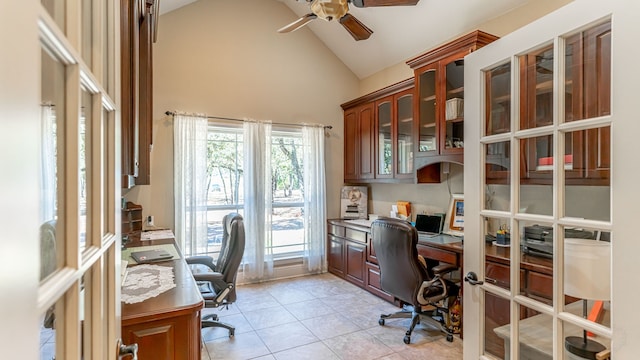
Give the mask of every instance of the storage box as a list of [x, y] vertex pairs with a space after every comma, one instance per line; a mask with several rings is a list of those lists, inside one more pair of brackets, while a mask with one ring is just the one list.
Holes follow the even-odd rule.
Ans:
[[464, 113], [464, 100], [461, 98], [454, 98], [446, 101], [446, 107], [445, 120], [454, 120], [463, 117]]

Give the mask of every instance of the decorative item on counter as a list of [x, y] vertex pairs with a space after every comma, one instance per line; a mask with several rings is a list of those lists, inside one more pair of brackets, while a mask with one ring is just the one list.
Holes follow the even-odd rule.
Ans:
[[406, 201], [397, 201], [397, 212], [399, 217], [406, 220], [411, 218], [411, 203]]
[[366, 186], [343, 186], [341, 193], [341, 217], [347, 219], [367, 219], [367, 212], [368, 192]]
[[500, 229], [497, 231], [495, 244], [499, 246], [509, 246], [510, 244], [510, 234], [507, 225], [501, 225]]

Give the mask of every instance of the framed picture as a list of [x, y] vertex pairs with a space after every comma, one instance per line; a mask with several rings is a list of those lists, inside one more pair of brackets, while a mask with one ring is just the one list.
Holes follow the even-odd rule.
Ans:
[[460, 236], [464, 235], [464, 194], [452, 194], [451, 200], [446, 214], [445, 223], [445, 228], [443, 232], [450, 235]]
[[368, 195], [367, 186], [344, 186], [341, 191], [341, 217], [345, 219], [367, 219], [368, 214], [367, 209]]

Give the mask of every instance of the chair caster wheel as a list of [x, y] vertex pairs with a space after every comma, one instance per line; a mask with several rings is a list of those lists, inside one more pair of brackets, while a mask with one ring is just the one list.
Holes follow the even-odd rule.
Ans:
[[381, 318], [382, 319], [379, 319], [378, 323], [380, 326], [384, 326], [385, 324], [385, 320]]
[[234, 331], [230, 331], [229, 336], [230, 338], [234, 337], [235, 333]]
[[403, 342], [406, 344], [409, 344], [411, 339], [409, 335], [407, 335], [403, 338]]
[[453, 342], [453, 335], [451, 334], [447, 334], [446, 339], [449, 342]]

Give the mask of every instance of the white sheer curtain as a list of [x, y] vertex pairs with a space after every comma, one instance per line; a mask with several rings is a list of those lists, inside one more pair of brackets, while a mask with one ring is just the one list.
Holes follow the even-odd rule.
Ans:
[[174, 115], [174, 190], [175, 212], [175, 233], [176, 239], [184, 255], [190, 256], [206, 249], [207, 241], [207, 196], [206, 192], [207, 176], [207, 118], [203, 116]]
[[271, 229], [272, 199], [271, 176], [271, 124], [266, 122], [244, 121], [244, 136], [243, 140], [244, 148], [243, 178], [244, 184], [244, 216], [246, 244], [243, 261], [243, 276], [245, 281], [252, 282], [265, 280], [273, 276], [273, 259]]
[[41, 193], [40, 222], [43, 223], [47, 221], [55, 219], [56, 213], [56, 170], [57, 166], [56, 153], [56, 116], [54, 107], [51, 105], [42, 105], [41, 115]]
[[306, 246], [305, 251], [305, 259], [309, 272], [323, 272], [327, 270], [327, 263], [325, 246], [326, 242], [326, 193], [325, 170], [325, 143], [324, 126], [302, 126], [304, 148], [303, 167], [304, 189], [304, 226]]

